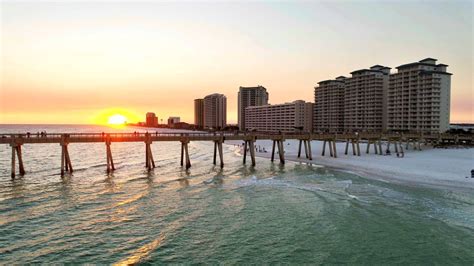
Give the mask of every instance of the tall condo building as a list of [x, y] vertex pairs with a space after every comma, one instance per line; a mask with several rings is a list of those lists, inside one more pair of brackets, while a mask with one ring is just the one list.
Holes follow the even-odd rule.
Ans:
[[195, 99], [194, 102], [194, 122], [195, 126], [199, 128], [203, 128], [204, 126], [204, 99]]
[[387, 97], [390, 68], [380, 65], [376, 65], [368, 69], [363, 69], [351, 72], [351, 77], [345, 79], [344, 102], [344, 131], [361, 131], [379, 132], [387, 130], [387, 112], [386, 101]]
[[290, 103], [272, 105], [250, 106], [245, 109], [246, 128], [250, 130], [265, 131], [271, 131], [278, 132], [276, 131], [288, 132], [303, 131], [310, 132], [312, 128], [313, 114], [313, 110], [314, 106], [313, 103], [298, 100]]
[[395, 131], [413, 131], [436, 132], [443, 132], [447, 130], [449, 126], [450, 114], [450, 107], [451, 73], [447, 73], [447, 65], [443, 64], [436, 64], [436, 59], [428, 58], [418, 62], [406, 64], [397, 67], [397, 73], [390, 74], [388, 94], [388, 129]]
[[238, 125], [240, 130], [245, 130], [246, 128], [245, 111], [246, 107], [253, 106], [259, 106], [268, 104], [268, 94], [265, 87], [258, 85], [260, 86], [254, 87], [240, 87], [238, 94]]
[[158, 126], [158, 117], [153, 112], [150, 112], [146, 113], [146, 126], [150, 127], [154, 127]]
[[327, 80], [319, 82], [317, 87], [315, 87], [314, 95], [315, 99], [314, 117], [314, 130], [320, 132], [340, 132], [344, 130], [344, 103], [345, 77], [341, 76], [333, 80]]
[[204, 128], [223, 129], [226, 125], [226, 98], [223, 94], [219, 94], [215, 93], [207, 96], [204, 99]]

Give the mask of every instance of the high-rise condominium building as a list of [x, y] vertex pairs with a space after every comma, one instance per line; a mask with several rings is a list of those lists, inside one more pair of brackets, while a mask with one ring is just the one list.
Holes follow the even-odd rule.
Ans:
[[226, 98], [223, 94], [219, 94], [215, 93], [207, 96], [204, 99], [204, 128], [223, 129], [226, 125]]
[[428, 58], [418, 62], [406, 64], [397, 67], [397, 73], [391, 74], [390, 77], [388, 93], [388, 129], [395, 131], [413, 131], [436, 132], [443, 132], [447, 130], [449, 126], [450, 116], [450, 93], [451, 73], [446, 72], [447, 65], [443, 64], [436, 64], [436, 59]]
[[195, 99], [194, 102], [194, 122], [195, 126], [199, 128], [203, 128], [204, 126], [204, 99]]
[[253, 106], [259, 106], [268, 104], [268, 94], [266, 90], [263, 86], [258, 86], [256, 87], [240, 87], [238, 94], [238, 125], [240, 130], [245, 130], [246, 128], [245, 111], [246, 107]]
[[344, 131], [361, 131], [378, 132], [385, 131], [387, 126], [387, 114], [386, 101], [387, 97], [390, 68], [383, 66], [377, 65], [367, 69], [363, 69], [351, 72], [351, 77], [345, 79], [344, 104]]
[[245, 109], [246, 128], [249, 130], [283, 132], [290, 132], [301, 131], [310, 132], [312, 128], [313, 112], [314, 107], [313, 103], [298, 100], [291, 103], [278, 104], [274, 105], [250, 106]]
[[317, 87], [315, 87], [314, 95], [315, 99], [314, 118], [314, 131], [321, 132], [340, 132], [344, 130], [344, 103], [345, 77], [341, 76], [333, 80], [327, 80], [319, 82]]
[[150, 112], [146, 113], [146, 126], [153, 127], [159, 126], [158, 125], [158, 117], [153, 112]]

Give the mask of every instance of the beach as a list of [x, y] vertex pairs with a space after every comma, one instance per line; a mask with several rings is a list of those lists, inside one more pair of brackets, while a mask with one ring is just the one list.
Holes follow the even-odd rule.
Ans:
[[[360, 143], [361, 156], [352, 156], [352, 149], [349, 145], [349, 153], [344, 155], [346, 142], [336, 142], [337, 158], [330, 157], [328, 147], [326, 147], [326, 156], [321, 156], [323, 141], [311, 141], [312, 160], [305, 159], [304, 145], [302, 145], [301, 158], [297, 157], [299, 143], [295, 140], [288, 140], [284, 142], [285, 156], [286, 160], [311, 164], [317, 166], [322, 166], [353, 173], [363, 177], [397, 183], [461, 189], [474, 189], [474, 178], [471, 178], [471, 171], [474, 167], [474, 148], [461, 147], [439, 148], [422, 145], [422, 151], [414, 150], [411, 145], [407, 150], [404, 144], [404, 157], [397, 157], [392, 144], [391, 149], [391, 155], [385, 155], [386, 145], [384, 142], [382, 149], [384, 155], [375, 155], [372, 146], [368, 155], [366, 151], [367, 143]], [[257, 140], [255, 144], [257, 148], [256, 156], [264, 158], [271, 158], [272, 140]], [[241, 142], [228, 141], [227, 144], [238, 146]], [[278, 162], [277, 147], [275, 153], [275, 158]]]

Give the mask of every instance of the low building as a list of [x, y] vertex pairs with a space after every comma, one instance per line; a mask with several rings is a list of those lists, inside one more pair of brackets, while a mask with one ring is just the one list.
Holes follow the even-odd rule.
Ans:
[[173, 124], [180, 123], [180, 117], [169, 117], [167, 121], [168, 126], [170, 126], [170, 128]]
[[195, 129], [195, 125], [190, 124], [183, 122], [176, 122], [178, 123], [174, 123], [170, 125], [170, 128], [177, 129], [183, 129], [190, 130]]
[[238, 110], [238, 124], [239, 128], [243, 131], [246, 129], [245, 124], [245, 111], [246, 107], [252, 106], [256, 106], [267, 105], [269, 96], [267, 91], [265, 87], [259, 85], [255, 87], [239, 87], [237, 108]]
[[283, 132], [309, 132], [312, 130], [313, 118], [313, 103], [302, 101], [304, 100], [298, 100], [293, 102], [281, 104], [256, 106], [251, 106], [246, 108], [245, 113], [246, 128], [250, 131]]

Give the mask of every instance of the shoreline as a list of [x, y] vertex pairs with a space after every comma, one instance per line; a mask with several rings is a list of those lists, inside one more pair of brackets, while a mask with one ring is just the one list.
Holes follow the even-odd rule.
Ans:
[[[322, 143], [319, 141], [312, 141], [312, 148], [313, 160], [306, 159], [304, 155], [304, 148], [302, 148], [302, 154], [301, 158], [297, 158], [297, 141], [290, 141], [285, 141], [285, 160], [297, 163], [303, 163], [320, 167], [325, 167], [333, 170], [357, 175], [362, 178], [402, 185], [427, 187], [430, 188], [452, 189], [472, 192], [474, 189], [474, 178], [470, 178], [470, 172], [474, 167], [474, 148], [463, 148], [437, 149], [430, 146], [423, 146], [421, 151], [414, 151], [413, 149], [405, 150], [405, 158], [397, 158], [392, 152], [392, 155], [376, 155], [372, 153], [368, 154], [365, 153], [366, 144], [361, 142], [361, 151], [364, 151], [360, 157], [351, 155], [351, 149], [349, 149], [349, 155], [344, 155], [345, 143], [339, 142], [337, 144], [338, 159], [327, 156], [321, 156]], [[267, 151], [268, 152], [255, 152], [256, 157], [271, 159], [271, 141], [257, 140], [255, 145]], [[239, 141], [229, 141], [227, 145], [239, 145]], [[242, 147], [240, 146], [238, 152], [242, 157]], [[277, 149], [275, 152], [278, 159]]]

